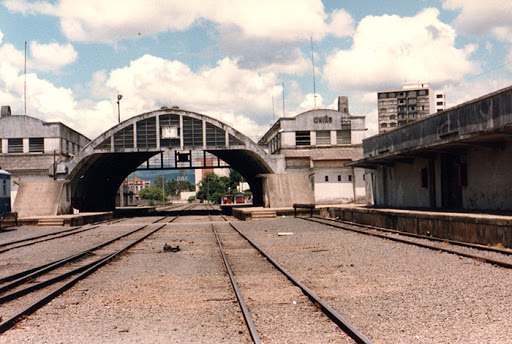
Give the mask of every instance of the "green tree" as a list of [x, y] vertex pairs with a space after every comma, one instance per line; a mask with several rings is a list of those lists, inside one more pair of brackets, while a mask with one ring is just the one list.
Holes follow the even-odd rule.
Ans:
[[198, 188], [199, 190], [196, 195], [197, 199], [200, 199], [204, 201], [209, 201], [214, 203], [218, 203], [220, 199], [220, 195], [228, 191], [228, 187], [229, 177], [220, 177], [214, 173], [210, 172], [207, 172], [202, 180], [198, 184]]
[[229, 192], [232, 193], [236, 192], [237, 188], [239, 184], [243, 179], [242, 175], [237, 171], [232, 169], [230, 169], [229, 175], [228, 179], [229, 178], [228, 184]]
[[156, 200], [162, 200], [162, 188], [157, 186], [151, 186], [140, 190], [139, 194], [141, 198], [145, 199]]
[[165, 193], [165, 197], [172, 195], [178, 195], [182, 191], [195, 191], [195, 186], [187, 180], [185, 181], [180, 181], [172, 179], [170, 180], [166, 180], [162, 177], [155, 177], [155, 186], [162, 189], [162, 184], [165, 180], [164, 189]]

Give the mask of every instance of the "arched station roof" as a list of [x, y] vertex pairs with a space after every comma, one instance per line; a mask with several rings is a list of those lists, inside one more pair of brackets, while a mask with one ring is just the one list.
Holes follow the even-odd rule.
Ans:
[[279, 158], [268, 154], [252, 140], [226, 124], [213, 118], [197, 113], [174, 108], [162, 108], [162, 109], [135, 116], [111, 128], [89, 143], [81, 152], [68, 162], [68, 180], [72, 181], [73, 206], [83, 211], [102, 211], [114, 209], [116, 191], [127, 176], [139, 166], [154, 155], [167, 151], [185, 151], [200, 150], [212, 153], [241, 173], [251, 186], [256, 204], [262, 202], [260, 179], [255, 176], [261, 174], [282, 173], [283, 165]]

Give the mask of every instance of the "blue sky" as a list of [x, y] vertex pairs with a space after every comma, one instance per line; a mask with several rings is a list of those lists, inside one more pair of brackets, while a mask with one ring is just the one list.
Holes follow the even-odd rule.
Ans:
[[317, 107], [333, 107], [337, 96], [348, 95], [351, 115], [366, 115], [367, 137], [377, 132], [377, 90], [402, 88], [402, 83], [414, 81], [429, 82], [433, 89], [445, 92], [448, 105], [452, 106], [512, 84], [512, 0], [413, 0], [403, 1], [311, 0], [177, 1], [57, 0], [49, 1], [3, 0], [0, 6], [0, 105], [11, 105], [14, 114], [24, 114], [24, 43], [28, 44], [27, 99], [27, 114], [48, 121], [61, 121], [93, 139], [117, 123], [117, 93], [123, 94], [120, 116], [124, 119], [165, 106], [177, 105], [181, 108], [206, 114], [226, 122], [255, 140], [267, 130], [274, 119], [282, 115], [282, 82], [285, 86], [286, 116], [292, 116], [314, 107], [311, 55], [311, 37], [314, 45]]

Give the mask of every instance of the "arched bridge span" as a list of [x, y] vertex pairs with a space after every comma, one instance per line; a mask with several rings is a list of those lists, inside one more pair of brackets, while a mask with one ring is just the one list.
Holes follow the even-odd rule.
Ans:
[[198, 113], [172, 108], [165, 108], [133, 117], [108, 130], [89, 143], [78, 155], [68, 162], [68, 178], [71, 182], [72, 206], [82, 211], [103, 211], [112, 210], [115, 206], [115, 195], [121, 184], [128, 175], [153, 156], [160, 154], [163, 161], [167, 160], [165, 168], [194, 168], [195, 160], [200, 159], [199, 151], [206, 151], [216, 156], [241, 173], [252, 189], [255, 206], [263, 204], [261, 178], [257, 178], [258, 174], [282, 173], [284, 169], [283, 160], [278, 157], [269, 155], [253, 141], [233, 128], [215, 119]]

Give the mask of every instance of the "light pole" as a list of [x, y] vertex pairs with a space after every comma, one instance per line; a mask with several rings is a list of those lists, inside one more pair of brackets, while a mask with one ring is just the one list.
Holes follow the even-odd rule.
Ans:
[[121, 100], [123, 96], [119, 94], [117, 96], [118, 112], [118, 123], [120, 123], [120, 100]]

